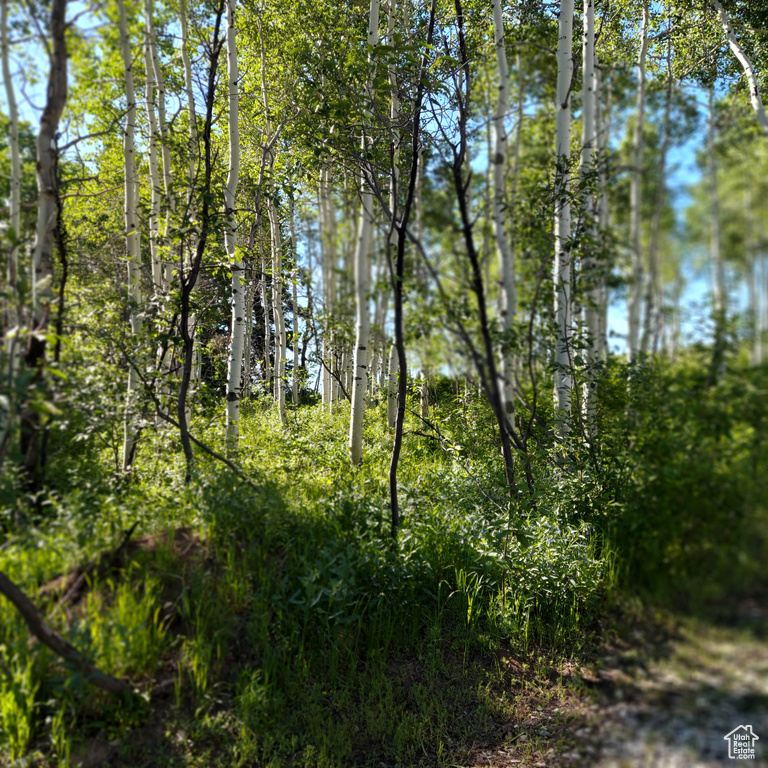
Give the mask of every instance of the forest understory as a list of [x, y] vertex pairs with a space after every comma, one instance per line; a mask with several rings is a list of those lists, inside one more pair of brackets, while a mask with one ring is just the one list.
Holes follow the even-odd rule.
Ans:
[[[705, 766], [722, 764], [725, 733], [747, 719], [759, 735], [767, 694], [762, 512], [736, 516], [723, 502], [755, 505], [764, 485], [751, 470], [764, 459], [748, 429], [738, 450], [732, 443], [743, 417], [726, 405], [733, 388], [754, 395], [741, 376], [728, 377], [699, 401], [685, 432], [659, 418], [644, 447], [620, 448], [612, 477], [607, 454], [601, 484], [593, 484], [587, 471], [546, 470], [538, 479], [540, 504], [535, 511], [507, 512], [488, 404], [473, 389], [460, 394], [449, 380], [435, 386], [430, 418], [441, 425], [442, 443], [419, 429], [419, 390], [412, 391], [402, 476], [402, 526], [396, 544], [391, 540], [385, 458], [390, 448], [385, 402], [372, 403], [365, 438], [372, 460], [351, 470], [341, 429], [349, 407], [323, 414], [319, 405], [298, 405], [285, 428], [268, 400], [253, 400], [244, 410], [240, 473], [201, 452], [189, 484], [182, 458], [166, 461], [179, 437], [167, 427], [149, 429], [140, 448], [138, 468], [127, 483], [119, 466], [120, 421], [73, 453], [52, 452], [45, 492], [33, 498], [6, 487], [17, 499], [7, 519], [15, 528], [0, 550], [0, 567], [33, 597], [48, 621], [103, 671], [129, 681], [133, 693], [119, 696], [101, 691], [31, 636], [11, 604], [3, 602], [3, 681], [0, 715], [10, 765], [242, 766]], [[646, 395], [655, 399], [665, 378], [664, 401], [692, 371], [656, 371]], [[205, 418], [195, 419], [196, 433], [214, 449], [222, 438]], [[589, 512], [603, 493], [612, 498], [613, 517]], [[668, 445], [667, 479], [657, 476], [658, 444]], [[714, 422], [721, 436], [705, 447], [699, 432]], [[634, 532], [640, 526], [648, 548], [636, 556]], [[628, 418], [621, 384], [614, 418]], [[703, 523], [718, 511], [723, 517], [709, 530]], [[653, 530], [668, 544], [659, 554]], [[694, 445], [709, 453], [693, 462]], [[663, 506], [677, 503], [673, 519]], [[656, 513], [643, 499], [656, 499]]]
[[481, 0], [0, 0], [0, 331], [0, 768], [473, 768], [511, 765], [598, 768], [710, 768], [754, 748], [754, 765], [768, 765], [768, 219], [767, 10], [755, 1]]

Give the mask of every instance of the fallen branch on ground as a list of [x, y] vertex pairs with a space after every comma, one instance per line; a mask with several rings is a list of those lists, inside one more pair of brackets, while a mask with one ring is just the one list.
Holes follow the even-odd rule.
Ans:
[[24, 619], [30, 632], [41, 642], [52, 650], [61, 658], [82, 673], [88, 681], [97, 687], [115, 694], [130, 693], [133, 689], [127, 681], [119, 679], [101, 671], [83, 657], [80, 652], [46, 623], [42, 615], [30, 599], [4, 572], [0, 571], [0, 591], [16, 608]]

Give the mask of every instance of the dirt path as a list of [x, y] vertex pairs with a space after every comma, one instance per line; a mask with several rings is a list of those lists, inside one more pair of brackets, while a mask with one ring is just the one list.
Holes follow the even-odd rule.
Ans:
[[[583, 717], [584, 724], [573, 732], [575, 746], [549, 758], [547, 765], [580, 765], [598, 768], [707, 768], [732, 764], [743, 764], [768, 767], [768, 621], [760, 605], [744, 605], [739, 621], [729, 626], [684, 622], [670, 639], [657, 648], [657, 657], [650, 661], [643, 659], [642, 646], [621, 650], [600, 660], [591, 682], [596, 692]], [[750, 726], [759, 739], [751, 744], [755, 750], [753, 759], [729, 759], [729, 742], [723, 737], [740, 726]]]

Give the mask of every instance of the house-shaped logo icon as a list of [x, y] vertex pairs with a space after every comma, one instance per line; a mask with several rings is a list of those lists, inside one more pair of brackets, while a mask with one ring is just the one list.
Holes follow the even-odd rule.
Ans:
[[739, 725], [723, 738], [729, 742], [729, 759], [755, 760], [755, 742], [760, 738], [755, 734], [751, 725]]

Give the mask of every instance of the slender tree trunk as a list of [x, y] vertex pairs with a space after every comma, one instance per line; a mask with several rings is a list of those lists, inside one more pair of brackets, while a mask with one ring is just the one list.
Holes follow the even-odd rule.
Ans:
[[758, 276], [759, 284], [758, 289], [759, 299], [759, 310], [758, 337], [759, 347], [758, 364], [762, 365], [765, 361], [764, 353], [766, 340], [766, 333], [768, 330], [768, 261], [765, 254], [760, 254], [758, 258]]
[[[597, 243], [596, 220], [596, 202], [591, 192], [592, 178], [596, 165], [595, 158], [598, 148], [596, 112], [598, 108], [598, 81], [595, 64], [595, 37], [594, 0], [583, 0], [583, 35], [582, 44], [583, 66], [582, 109], [582, 143], [579, 174], [585, 189], [582, 210], [590, 232], [589, 242]], [[584, 260], [582, 278], [586, 286], [585, 297], [587, 368], [584, 389], [583, 405], [588, 430], [593, 437], [596, 430], [597, 396], [597, 386], [596, 365], [599, 359], [598, 335], [599, 331], [599, 279], [597, 274], [597, 263], [593, 253], [589, 251]]]
[[[356, 335], [355, 339], [349, 441], [350, 459], [353, 465], [360, 465], [363, 460], [363, 424], [368, 377], [367, 362], [370, 331], [370, 316], [368, 302], [370, 275], [370, 249], [373, 220], [373, 196], [368, 178], [369, 170], [364, 167], [361, 170], [361, 211], [354, 260], [356, 318]], [[379, 7], [379, 0], [371, 0], [369, 10], [368, 43], [370, 51], [378, 45]], [[370, 146], [365, 127], [362, 145], [364, 152]], [[367, 87], [367, 98], [372, 99], [372, 76]], [[370, 54], [368, 66], [373, 67]]]
[[744, 208], [746, 216], [745, 248], [746, 252], [748, 298], [749, 304], [748, 312], [751, 335], [751, 365], [758, 366], [763, 363], [762, 334], [762, 322], [759, 297], [760, 275], [760, 264], [757, 257], [758, 245], [756, 240], [753, 191], [751, 181], [745, 191], [745, 201]]
[[[0, 46], [2, 50], [2, 67], [8, 110], [9, 124], [8, 145], [10, 157], [10, 169], [9, 222], [11, 230], [7, 233], [11, 243], [7, 258], [6, 272], [9, 294], [3, 303], [4, 309], [2, 321], [9, 380], [13, 381], [20, 370], [24, 354], [21, 330], [23, 323], [23, 309], [20, 303], [19, 284], [19, 241], [21, 237], [21, 172], [18, 110], [11, 73], [8, 31], [8, 14], [10, 0], [2, 0], [0, 7]], [[4, 437], [0, 442], [0, 452], [11, 435], [13, 416], [13, 408], [9, 407], [5, 413], [3, 428]]]
[[420, 371], [420, 411], [421, 417], [425, 419], [429, 417], [430, 410], [429, 379], [428, 371], [423, 367]]
[[661, 231], [661, 221], [663, 216], [666, 193], [666, 171], [668, 155], [671, 139], [671, 115], [673, 88], [674, 83], [671, 62], [671, 49], [672, 31], [670, 28], [667, 43], [666, 65], [667, 69], [667, 84], [663, 123], [663, 137], [660, 153], [657, 175], [657, 191], [651, 227], [651, 234], [648, 251], [648, 260], [649, 272], [645, 296], [645, 312], [641, 348], [641, 352], [644, 357], [652, 346], [652, 340], [661, 308], [658, 298], [660, 294], [658, 256]]
[[630, 228], [632, 280], [628, 312], [628, 358], [632, 362], [637, 359], [639, 348], [640, 314], [643, 283], [643, 266], [641, 242], [642, 170], [646, 85], [645, 64], [648, 45], [648, 7], [647, 0], [643, 0], [640, 45], [637, 61], [637, 96], [636, 119], [633, 142], [633, 164], [630, 193]]
[[286, 377], [285, 373], [287, 340], [282, 302], [283, 285], [282, 280], [282, 242], [280, 225], [274, 200], [270, 197], [267, 202], [271, 233], [272, 247], [272, 299], [275, 324], [276, 349], [275, 356], [275, 374], [276, 396], [279, 416], [283, 425], [287, 427], [288, 421], [286, 412], [285, 391]]
[[505, 224], [506, 206], [507, 135], [505, 121], [509, 108], [510, 76], [506, 52], [502, 8], [502, 0], [492, 0], [495, 50], [498, 80], [498, 98], [492, 124], [492, 155], [493, 179], [492, 227], [499, 263], [500, 314], [502, 337], [499, 372], [502, 380], [502, 391], [506, 411], [511, 414], [514, 409], [514, 390], [513, 385], [514, 365], [510, 347], [516, 309], [515, 263]]
[[570, 100], [573, 69], [572, 46], [572, 30], [574, 10], [574, 0], [563, 0], [560, 7], [559, 19], [558, 68], [556, 116], [556, 154], [554, 244], [555, 251], [554, 270], [555, 354], [555, 407], [559, 430], [564, 435], [569, 432], [568, 422], [571, 406], [572, 376], [571, 371], [571, 254], [570, 249], [571, 217], [569, 173], [570, 157], [570, 123], [571, 115]]
[[393, 265], [389, 251], [394, 303], [394, 315], [395, 355], [390, 354], [390, 398], [392, 385], [393, 357], [397, 357], [397, 368], [399, 375], [397, 382], [397, 405], [395, 423], [395, 433], [389, 472], [389, 481], [392, 537], [396, 540], [400, 518], [398, 492], [398, 468], [403, 436], [407, 393], [407, 365], [404, 335], [403, 310], [403, 283], [405, 271], [405, 249], [408, 225], [415, 198], [419, 174], [421, 142], [420, 137], [422, 103], [424, 92], [424, 74], [427, 68], [429, 52], [432, 45], [436, 13], [436, 0], [431, 0], [426, 42], [427, 46], [421, 60], [416, 97], [413, 107], [411, 130], [411, 163], [407, 191], [399, 223], [393, 210], [392, 227], [397, 226], [398, 235], [396, 257]]
[[[8, 233], [11, 240], [11, 246], [7, 258], [7, 279], [11, 294], [11, 302], [13, 309], [17, 311], [19, 268], [18, 256], [19, 252], [18, 241], [21, 236], [21, 173], [18, 111], [10, 65], [8, 26], [8, 14], [10, 0], [2, 0], [0, 7], [0, 45], [2, 49], [2, 71], [8, 105], [9, 127], [8, 141], [11, 169], [9, 207], [11, 233]], [[6, 317], [6, 323], [10, 326], [10, 317]], [[13, 355], [10, 364], [14, 365]]]
[[195, 349], [190, 320], [190, 300], [201, 270], [202, 260], [206, 250], [211, 218], [210, 209], [213, 168], [212, 129], [214, 117], [214, 106], [219, 57], [223, 46], [220, 32], [225, 0], [221, 0], [216, 13], [212, 45], [206, 46], [209, 59], [209, 64], [205, 102], [205, 119], [203, 131], [203, 158], [204, 166], [201, 170], [199, 219], [199, 231], [196, 241], [194, 255], [187, 270], [183, 259], [178, 262], [178, 273], [180, 293], [179, 312], [179, 325], [182, 338], [183, 360], [177, 400], [177, 416], [182, 446], [186, 461], [186, 482], [190, 481], [194, 456], [187, 414], [187, 397], [195, 363]]
[[[54, 251], [60, 239], [60, 209], [57, 138], [59, 123], [67, 98], [66, 0], [53, 0], [51, 5], [50, 28], [51, 45], [47, 98], [40, 121], [40, 126], [36, 144], [38, 197], [38, 214], [33, 253], [33, 310], [32, 327], [34, 332], [31, 336], [26, 361], [29, 368], [35, 370], [35, 380], [43, 376], [42, 368], [46, 355], [45, 335], [48, 329], [53, 295], [54, 263]], [[40, 418], [37, 412], [27, 406], [21, 414], [21, 447], [26, 471], [33, 487], [37, 479]]]
[[[127, 103], [126, 121], [124, 131], [124, 212], [127, 266], [127, 288], [131, 331], [134, 337], [139, 335], [142, 329], [141, 252], [141, 233], [138, 216], [139, 184], [136, 169], [135, 133], [136, 101], [133, 71], [133, 62], [125, 9], [123, 0], [118, 0], [119, 26]], [[129, 366], [124, 427], [123, 470], [130, 473], [133, 462], [138, 432], [135, 422], [135, 400], [139, 382], [135, 365], [129, 361]]]
[[[187, 0], [180, 0], [179, 7], [179, 18], [180, 32], [179, 51], [184, 73], [184, 88], [186, 99], [188, 126], [187, 162], [187, 185], [188, 215], [194, 216], [194, 204], [193, 195], [198, 157], [197, 142], [198, 138], [197, 121], [191, 63], [189, 58], [188, 43]], [[191, 313], [188, 325], [188, 332], [192, 338], [193, 348], [193, 362], [191, 370], [191, 382], [199, 382], [201, 378], [201, 355], [197, 330], [197, 318], [195, 313]], [[190, 246], [190, 252], [194, 250], [194, 240]]]
[[173, 175], [171, 159], [171, 151], [167, 133], [166, 104], [166, 91], [162, 66], [158, 51], [153, 15], [153, 0], [145, 0], [145, 22], [156, 95], [153, 103], [157, 111], [157, 137], [162, 163], [162, 181], [163, 201], [165, 209], [165, 218], [158, 231], [159, 258], [163, 275], [163, 286], [164, 292], [170, 288], [172, 281], [173, 263], [169, 256], [169, 248], [168, 235], [171, 216], [175, 210], [175, 202], [173, 188]]
[[721, 251], [721, 235], [720, 210], [715, 149], [715, 130], [714, 89], [710, 86], [708, 104], [708, 131], [707, 135], [708, 179], [710, 203], [711, 238], [711, 254], [713, 293], [713, 310], [715, 330], [713, 344], [711, 376], [711, 383], [718, 381], [724, 371], [725, 357], [725, 341], [727, 309], [724, 268]]
[[[596, 71], [597, 87], [597, 94], [605, 93], [605, 106], [602, 106], [598, 98], [596, 102], [596, 113], [598, 144], [598, 156], [600, 160], [598, 174], [599, 193], [598, 206], [598, 226], [601, 244], [605, 242], [607, 236], [609, 223], [609, 203], [606, 164], [603, 160], [606, 156], [611, 130], [611, 118], [612, 94], [609, 82], [607, 89], [602, 84], [599, 67]], [[598, 307], [598, 326], [596, 342], [597, 348], [597, 356], [604, 359], [608, 358], [609, 353], [607, 331], [607, 315], [609, 300], [609, 291], [603, 269], [595, 287], [593, 299]]]
[[394, 343], [390, 346], [388, 365], [387, 411], [387, 418], [388, 426], [393, 429], [396, 427], [397, 413], [397, 406], [398, 402], [397, 398], [398, 386], [398, 356], [395, 344]]
[[245, 301], [244, 268], [241, 256], [237, 251], [236, 198], [240, 167], [238, 72], [237, 47], [235, 21], [237, 0], [226, 0], [229, 111], [229, 168], [225, 192], [224, 230], [226, 250], [232, 275], [231, 289], [232, 297], [231, 336], [228, 361], [227, 386], [227, 422], [226, 437], [228, 458], [236, 458], [239, 446], [240, 397], [242, 386], [242, 365], [245, 323]]
[[[253, 278], [253, 263], [250, 258], [244, 265], [244, 297], [245, 319], [243, 346], [243, 371], [241, 399], [247, 399], [251, 396], [252, 390], [252, 342], [253, 320], [253, 309], [255, 288]], [[248, 248], [248, 254], [252, 253], [252, 249]]]
[[321, 173], [319, 195], [320, 224], [323, 268], [323, 304], [324, 308], [323, 359], [323, 405], [330, 414], [332, 408], [334, 383], [330, 372], [335, 370], [336, 349], [334, 343], [334, 327], [336, 320], [337, 278], [336, 219], [333, 198], [330, 187], [330, 170], [324, 169]]
[[192, 190], [195, 180], [197, 157], [197, 122], [192, 71], [188, 47], [187, 0], [180, 0], [179, 9], [179, 21], [181, 33], [179, 47], [180, 56], [184, 72], [184, 79], [188, 121], [189, 125], [187, 179], [188, 190]]
[[[158, 132], [153, 78], [150, 27], [150, 23], [145, 21], [144, 43], [143, 47], [145, 70], [145, 104], [149, 131], [148, 140], [148, 158], [151, 196], [148, 217], [153, 297], [156, 302], [160, 301], [163, 285], [163, 271], [159, 243], [160, 234], [159, 229], [161, 180], [157, 147], [158, 143]], [[152, 5], [147, 3], [145, 7], [148, 14], [152, 12]]]
[[293, 325], [292, 341], [293, 357], [293, 365], [291, 381], [292, 403], [294, 407], [298, 406], [299, 400], [299, 351], [301, 336], [299, 330], [298, 291], [298, 285], [299, 277], [297, 243], [295, 225], [295, 205], [293, 199], [290, 204], [290, 224], [291, 246], [291, 256], [293, 261], [292, 278], [292, 303]]
[[[267, 283], [267, 264], [266, 257], [261, 256], [261, 265], [260, 295], [264, 316], [264, 371], [265, 393], [270, 392], [272, 388], [274, 371], [272, 367], [270, 357], [272, 342], [271, 326], [272, 320], [272, 304]], [[259, 239], [261, 244], [262, 233], [259, 231]]]
[[768, 140], [768, 117], [765, 111], [759, 88], [756, 74], [750, 58], [741, 46], [731, 28], [729, 18], [721, 3], [716, 0], [711, 1], [717, 12], [727, 40], [732, 51], [743, 68], [749, 87], [751, 101], [759, 126]]

